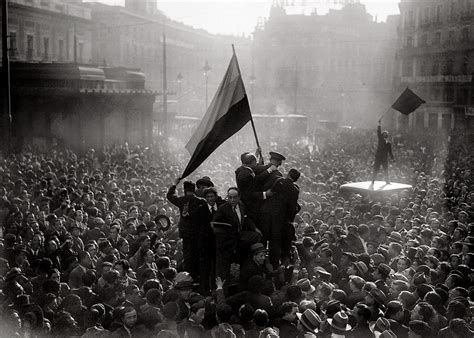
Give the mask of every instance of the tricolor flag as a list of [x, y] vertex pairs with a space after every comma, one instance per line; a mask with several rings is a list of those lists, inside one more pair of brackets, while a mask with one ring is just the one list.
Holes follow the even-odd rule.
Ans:
[[396, 110], [405, 115], [409, 114], [416, 110], [420, 105], [426, 102], [418, 96], [411, 90], [407, 87], [405, 90], [395, 102], [391, 107]]
[[187, 144], [186, 148], [192, 156], [181, 178], [185, 178], [201, 165], [212, 153], [216, 149], [226, 140], [241, 129], [252, 118], [249, 104], [239, 67], [237, 57], [234, 53], [224, 77], [200, 124]]

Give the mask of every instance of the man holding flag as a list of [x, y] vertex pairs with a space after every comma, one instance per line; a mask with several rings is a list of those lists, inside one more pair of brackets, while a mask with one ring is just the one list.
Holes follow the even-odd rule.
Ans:
[[247, 122], [251, 121], [258, 148], [259, 146], [247, 96], [245, 89], [236, 55], [235, 50], [225, 75], [219, 86], [217, 91], [198, 127], [185, 147], [191, 153], [191, 158], [181, 178], [187, 177], [195, 170], [225, 141], [240, 130]]
[[386, 112], [380, 117], [378, 127], [377, 126], [378, 143], [373, 170], [372, 181], [370, 187], [373, 188], [377, 174], [380, 169], [380, 166], [383, 166], [386, 184], [390, 184], [388, 169], [388, 158], [394, 161], [391, 143], [388, 139], [389, 134], [388, 131], [381, 131], [381, 123], [383, 116], [393, 108], [404, 115], [408, 115], [416, 110], [421, 105], [426, 102], [407, 87], [403, 92]]
[[373, 186], [378, 172], [381, 166], [383, 166], [386, 184], [390, 184], [388, 169], [388, 156], [394, 162], [394, 158], [392, 150], [391, 142], [388, 141], [388, 131], [381, 131], [381, 120], [379, 120], [379, 124], [377, 128], [378, 142], [377, 150], [376, 152], [374, 165], [371, 185]]

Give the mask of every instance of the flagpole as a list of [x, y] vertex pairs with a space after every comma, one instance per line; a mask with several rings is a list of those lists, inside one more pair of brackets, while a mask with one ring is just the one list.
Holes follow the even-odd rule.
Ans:
[[[253, 119], [252, 113], [250, 113], [250, 120], [253, 131], [257, 146], [259, 154], [261, 160], [263, 160], [262, 152], [261, 149], [257, 134], [255, 126]], [[233, 43], [232, 45], [233, 54], [236, 58], [236, 63], [239, 74], [241, 75], [240, 67], [236, 55], [234, 45]]]
[[379, 121], [382, 120], [383, 117], [390, 111], [392, 107], [391, 106], [380, 116]]

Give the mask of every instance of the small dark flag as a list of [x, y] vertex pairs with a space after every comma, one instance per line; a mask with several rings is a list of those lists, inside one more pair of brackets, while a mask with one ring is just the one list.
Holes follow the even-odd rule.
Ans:
[[426, 102], [418, 96], [411, 90], [407, 87], [397, 100], [393, 103], [392, 108], [396, 110], [405, 115], [409, 114], [416, 110], [420, 105], [426, 103]]
[[185, 178], [195, 170], [225, 141], [241, 129], [252, 118], [248, 100], [239, 67], [236, 55], [234, 54], [229, 65], [226, 73], [215, 95], [198, 127], [185, 147], [191, 153], [191, 158], [181, 178]]

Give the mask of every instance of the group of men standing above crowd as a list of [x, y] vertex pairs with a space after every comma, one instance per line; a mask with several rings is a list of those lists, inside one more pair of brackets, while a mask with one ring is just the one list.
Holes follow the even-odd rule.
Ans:
[[[178, 197], [176, 190], [179, 179], [169, 189], [167, 195], [168, 200], [180, 209], [180, 219], [178, 225], [179, 235], [183, 242], [183, 270], [190, 272], [194, 279], [200, 281], [202, 292], [209, 295], [215, 276], [230, 283], [231, 265], [234, 262], [241, 264], [239, 285], [242, 289], [256, 270], [263, 269], [270, 273], [281, 265], [288, 266], [292, 241], [295, 237], [294, 219], [300, 208], [298, 204], [299, 189], [296, 182], [300, 176], [300, 171], [291, 168], [285, 178], [279, 168], [286, 157], [276, 152], [270, 152], [269, 164], [258, 163], [255, 155], [248, 152], [241, 155], [242, 164], [236, 171], [236, 187], [227, 188], [227, 202], [221, 198], [209, 177], [203, 177], [195, 183], [188, 181], [183, 182], [184, 195]], [[269, 261], [263, 254], [268, 247]]]

